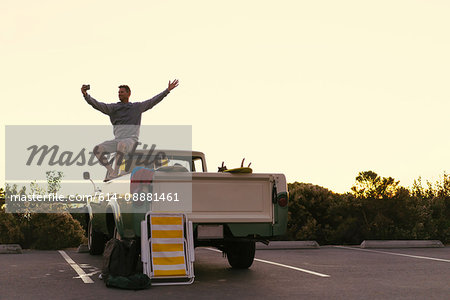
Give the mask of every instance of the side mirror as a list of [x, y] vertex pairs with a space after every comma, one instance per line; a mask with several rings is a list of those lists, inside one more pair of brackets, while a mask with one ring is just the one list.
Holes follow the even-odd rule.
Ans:
[[90, 173], [86, 171], [87, 172], [83, 172], [83, 178], [86, 180], [90, 180]]

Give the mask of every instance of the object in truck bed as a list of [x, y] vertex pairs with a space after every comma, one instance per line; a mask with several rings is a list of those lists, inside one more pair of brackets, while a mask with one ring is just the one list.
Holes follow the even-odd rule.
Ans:
[[224, 166], [224, 162], [222, 162], [222, 166], [217, 169], [219, 169], [218, 172], [238, 173], [252, 173], [253, 171], [250, 167], [251, 163], [246, 167], [243, 166], [245, 158], [244, 157], [241, 163], [241, 166], [238, 168], [227, 169], [227, 168], [228, 167]]
[[252, 173], [252, 169], [248, 167], [239, 167], [241, 168], [228, 169], [223, 172], [232, 173]]

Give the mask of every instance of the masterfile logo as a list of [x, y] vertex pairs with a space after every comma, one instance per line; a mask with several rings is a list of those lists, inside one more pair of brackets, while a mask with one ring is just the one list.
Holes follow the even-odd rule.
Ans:
[[[102, 209], [112, 201], [121, 204], [121, 212], [130, 213], [146, 209], [162, 207], [168, 211], [191, 211], [192, 204], [191, 155], [191, 126], [141, 126], [139, 140], [134, 137], [123, 152], [113, 147], [116, 143], [111, 126], [6, 126], [6, 165], [5, 172], [7, 212], [60, 212], [87, 203], [94, 202], [99, 204], [92, 209]], [[98, 160], [104, 157], [109, 164], [115, 166], [116, 159], [121, 158], [120, 172], [114, 176]], [[153, 177], [143, 177], [141, 173], [156, 172], [164, 179], [162, 183], [152, 181]], [[97, 145], [109, 145], [102, 152]]]
[[[114, 140], [113, 130], [112, 126], [25, 126], [7, 125], [5, 134], [6, 156], [5, 181], [46, 181], [46, 171], [59, 171], [64, 173], [65, 180], [83, 180], [82, 173], [88, 170], [94, 178], [101, 178], [105, 176], [106, 170], [100, 163], [97, 157], [98, 152], [96, 146], [106, 141]], [[105, 160], [111, 163], [115, 158], [124, 156], [138, 150], [144, 150], [149, 154], [144, 157], [148, 164], [157, 156], [159, 149], [176, 150], [191, 150], [192, 138], [191, 126], [184, 126], [175, 125], [165, 126], [154, 125], [150, 126], [141, 126], [139, 138], [134, 146], [126, 152], [116, 151], [104, 152]]]

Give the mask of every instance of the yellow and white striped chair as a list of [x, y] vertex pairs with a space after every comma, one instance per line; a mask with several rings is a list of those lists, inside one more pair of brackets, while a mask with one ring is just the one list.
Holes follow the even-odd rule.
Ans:
[[148, 275], [152, 281], [152, 285], [162, 285], [191, 284], [194, 280], [193, 262], [195, 261], [194, 252], [192, 222], [188, 221], [186, 214], [180, 213], [161, 213], [147, 212], [145, 220], [141, 222], [141, 257], [144, 273]]

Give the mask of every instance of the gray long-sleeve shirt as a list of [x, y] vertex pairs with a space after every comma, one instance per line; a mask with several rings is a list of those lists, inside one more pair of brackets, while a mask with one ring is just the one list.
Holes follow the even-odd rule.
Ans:
[[138, 139], [142, 113], [150, 109], [161, 101], [169, 94], [169, 90], [167, 89], [150, 99], [142, 102], [133, 102], [124, 103], [120, 102], [108, 104], [99, 102], [87, 93], [84, 97], [87, 103], [96, 109], [109, 116], [114, 129], [114, 135], [116, 139], [131, 138]]

